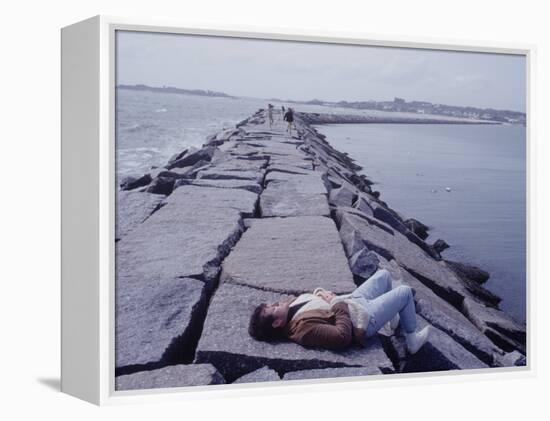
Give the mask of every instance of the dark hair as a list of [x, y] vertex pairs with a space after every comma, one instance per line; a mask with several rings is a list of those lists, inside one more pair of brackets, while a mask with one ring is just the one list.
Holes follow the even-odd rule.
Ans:
[[282, 339], [283, 335], [283, 331], [282, 328], [276, 328], [272, 326], [274, 319], [273, 315], [265, 315], [264, 310], [267, 304], [263, 303], [256, 307], [251, 317], [248, 330], [250, 335], [257, 340], [266, 341], [272, 341]]

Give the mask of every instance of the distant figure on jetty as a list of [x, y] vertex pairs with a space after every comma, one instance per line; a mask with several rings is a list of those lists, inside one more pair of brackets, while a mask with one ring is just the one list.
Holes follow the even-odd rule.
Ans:
[[285, 109], [284, 105], [282, 106], [281, 107], [282, 111], [281, 116], [282, 116], [281, 118], [284, 122]]
[[294, 119], [293, 115], [293, 111], [292, 108], [289, 107], [285, 114], [284, 115], [284, 121], [286, 121], [288, 122], [288, 126], [287, 131], [288, 131], [290, 136], [292, 135], [292, 128]]
[[402, 285], [392, 289], [392, 279], [388, 270], [379, 270], [350, 294], [338, 296], [321, 288], [317, 288], [312, 294], [308, 293], [296, 297], [291, 296], [273, 304], [260, 304], [252, 314], [249, 326], [249, 334], [258, 340], [269, 341], [288, 339], [304, 346], [331, 349], [344, 349], [354, 341], [364, 346], [367, 339], [374, 336], [387, 322], [394, 330], [399, 323], [405, 334], [407, 347], [410, 354], [415, 354], [427, 341], [430, 331], [429, 325], [416, 333], [416, 315], [412, 289], [408, 286]]
[[272, 104], [268, 104], [268, 108], [267, 113], [269, 122], [270, 130], [272, 127], [272, 125], [274, 121], [273, 116], [273, 108], [274, 108]]

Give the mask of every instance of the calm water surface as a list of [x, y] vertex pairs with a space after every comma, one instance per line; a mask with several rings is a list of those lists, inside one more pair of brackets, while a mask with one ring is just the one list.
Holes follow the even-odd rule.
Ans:
[[364, 167], [363, 173], [376, 183], [375, 188], [381, 192], [381, 198], [405, 217], [413, 217], [431, 226], [429, 242], [441, 238], [452, 246], [442, 254], [447, 259], [472, 263], [490, 272], [491, 277], [485, 286], [502, 297], [501, 307], [519, 321], [525, 321], [526, 297], [526, 151], [525, 128], [520, 126], [408, 125], [364, 125], [329, 125], [316, 127], [335, 148], [346, 152]]

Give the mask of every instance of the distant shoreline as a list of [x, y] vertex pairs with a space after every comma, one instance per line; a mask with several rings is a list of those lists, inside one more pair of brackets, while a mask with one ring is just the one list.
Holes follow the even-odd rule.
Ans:
[[237, 98], [224, 93], [209, 90], [193, 89], [185, 89], [174, 87], [168, 86], [158, 87], [154, 87], [142, 84], [130, 85], [121, 84], [116, 86], [117, 89], [121, 89], [137, 91], [143, 91], [164, 93], [179, 94], [184, 94], [202, 96], [216, 97], [231, 98]]

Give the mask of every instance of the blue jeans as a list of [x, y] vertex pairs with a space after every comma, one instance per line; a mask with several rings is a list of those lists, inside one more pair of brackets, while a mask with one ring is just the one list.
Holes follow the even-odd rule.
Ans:
[[387, 322], [393, 319], [395, 315], [399, 313], [400, 317], [400, 326], [407, 333], [413, 333], [416, 329], [416, 316], [415, 307], [412, 290], [409, 286], [402, 285], [392, 289], [391, 276], [387, 270], [379, 270], [374, 274], [351, 294], [351, 298], [358, 300], [365, 308], [370, 317], [368, 325], [366, 329], [366, 337], [370, 337], [377, 333]]

